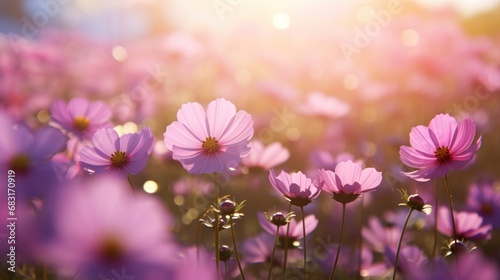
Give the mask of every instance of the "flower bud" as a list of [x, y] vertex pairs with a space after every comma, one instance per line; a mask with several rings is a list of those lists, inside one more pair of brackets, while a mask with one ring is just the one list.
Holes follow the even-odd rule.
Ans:
[[233, 253], [233, 250], [229, 247], [226, 245], [222, 245], [219, 249], [219, 260], [225, 262], [230, 259]]
[[220, 212], [224, 215], [230, 215], [234, 214], [236, 207], [236, 203], [230, 200], [224, 200], [219, 204], [219, 208]]
[[288, 222], [287, 218], [283, 213], [279, 212], [278, 212], [271, 216], [271, 218], [270, 222], [275, 225], [278, 226], [283, 226], [287, 224]]

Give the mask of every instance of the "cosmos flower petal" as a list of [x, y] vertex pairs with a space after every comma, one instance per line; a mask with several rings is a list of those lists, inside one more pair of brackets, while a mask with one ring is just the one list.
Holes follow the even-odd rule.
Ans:
[[276, 226], [270, 223], [266, 218], [264, 214], [259, 212], [257, 215], [258, 221], [260, 225], [264, 230], [265, 231], [271, 235], [276, 235]]
[[419, 152], [414, 148], [413, 147], [401, 146], [400, 149], [400, 156], [401, 160], [405, 165], [416, 168], [423, 168], [432, 164], [436, 162], [437, 158], [433, 155], [432, 157], [425, 155]]
[[96, 153], [96, 148], [89, 146], [85, 146], [80, 152], [80, 164], [83, 168], [92, 170], [97, 172], [104, 171], [106, 170], [108, 165], [110, 164], [110, 162], [109, 158], [106, 158], [102, 156], [97, 152]]
[[164, 142], [166, 146], [169, 150], [174, 150], [173, 146], [189, 149], [201, 149], [202, 147], [201, 141], [194, 135], [192, 133], [185, 125], [181, 123], [176, 121], [171, 124], [166, 128], [166, 132], [164, 134]]
[[337, 186], [336, 175], [333, 171], [322, 169], [320, 171], [321, 176], [325, 183], [323, 187], [323, 190], [330, 193], [331, 194], [335, 193], [339, 193], [339, 187]]
[[349, 161], [342, 162], [338, 163], [335, 169], [335, 174], [340, 178], [343, 185], [347, 184], [351, 185], [359, 180], [361, 173], [361, 165], [355, 163], [349, 160]]
[[[318, 219], [314, 216], [316, 215], [311, 214], [311, 215], [306, 216], [304, 220], [305, 220], [305, 225], [306, 229], [305, 232], [306, 236], [312, 232], [317, 226], [318, 224]], [[302, 223], [300, 223], [300, 227], [302, 227]]]
[[458, 125], [453, 137], [452, 142], [450, 146], [450, 152], [453, 154], [458, 154], [462, 152], [468, 148], [472, 143], [476, 134], [476, 127], [471, 119], [463, 119]]
[[97, 150], [98, 150], [105, 154], [110, 156], [120, 148], [119, 144], [119, 138], [118, 133], [114, 130], [110, 128], [102, 128], [104, 129], [99, 129], [93, 134], [92, 141]]
[[239, 111], [233, 118], [227, 126], [225, 130], [221, 134], [219, 138], [221, 145], [228, 145], [237, 144], [248, 141], [252, 138], [254, 132], [253, 129], [253, 122], [250, 115], [244, 111]]
[[457, 123], [456, 119], [452, 117], [448, 114], [439, 114], [431, 120], [429, 124], [429, 128], [435, 135], [440, 146], [450, 147], [451, 142], [453, 138], [454, 132], [457, 127]]
[[70, 123], [73, 121], [73, 117], [69, 112], [67, 105], [63, 100], [57, 100], [53, 102], [53, 103], [50, 110], [51, 111], [52, 119], [59, 124]]
[[121, 137], [119, 139], [119, 148], [116, 150], [121, 151], [126, 153], [126, 155], [130, 155], [132, 151], [134, 151], [138, 145], [140, 141], [140, 137], [139, 134], [135, 133], [128, 133], [130, 134], [125, 134]]
[[79, 116], [85, 116], [88, 108], [89, 107], [89, 103], [85, 98], [77, 97], [76, 97], [71, 99], [68, 103], [68, 108], [70, 113], [72, 114], [73, 118]]
[[268, 169], [272, 167], [280, 164], [284, 162], [289, 159], [290, 155], [290, 154], [289, 150], [283, 147], [281, 143], [277, 142], [272, 143], [266, 147], [266, 149], [262, 152], [260, 161], [262, 166], [266, 169]]
[[34, 140], [29, 148], [31, 152], [30, 153], [34, 159], [40, 160], [54, 154], [59, 151], [63, 150], [66, 144], [66, 137], [58, 130], [52, 127], [44, 127], [39, 130], [35, 133]]
[[86, 114], [85, 114], [87, 118], [95, 120], [106, 121], [110, 119], [112, 115], [112, 113], [107, 104], [101, 101], [95, 101], [90, 104], [92, 105], [88, 107]]
[[382, 180], [382, 173], [377, 171], [375, 168], [366, 168], [362, 170], [361, 175], [359, 181], [360, 184], [362, 189], [362, 192], [366, 192], [375, 188], [380, 185], [380, 184]]
[[148, 156], [147, 158], [147, 154], [142, 154], [144, 155], [134, 157], [130, 159], [129, 160], [124, 168], [131, 174], [134, 175], [139, 173], [145, 166], [147, 162]]
[[417, 181], [424, 182], [428, 181], [428, 180], [436, 178], [441, 177], [448, 173], [449, 169], [448, 165], [445, 165], [438, 164], [434, 165], [431, 165], [427, 167], [411, 172], [403, 172], [405, 175]]
[[420, 125], [413, 128], [412, 129], [410, 133], [410, 142], [411, 146], [415, 148], [417, 150], [426, 155], [433, 156], [434, 152], [436, 149], [436, 144], [438, 144], [434, 142], [429, 135], [430, 132], [428, 127], [427, 127]]
[[206, 118], [208, 123], [209, 135], [217, 139], [221, 140], [222, 134], [226, 129], [227, 127], [231, 127], [229, 123], [233, 118], [236, 114], [236, 108], [234, 104], [227, 100], [223, 98], [219, 98], [211, 102], [210, 102], [207, 108]]
[[204, 110], [201, 104], [189, 102], [190, 103], [183, 104], [177, 114], [177, 118], [179, 123], [183, 124], [194, 132], [190, 133], [200, 142], [206, 139], [209, 135], [207, 130], [206, 115]]

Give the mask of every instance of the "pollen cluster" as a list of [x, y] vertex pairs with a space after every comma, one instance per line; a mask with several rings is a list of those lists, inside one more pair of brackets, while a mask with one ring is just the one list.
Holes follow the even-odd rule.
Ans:
[[218, 150], [218, 140], [217, 140], [213, 137], [207, 137], [202, 143], [202, 147], [204, 151], [208, 153], [212, 153]]
[[83, 116], [78, 116], [74, 118], [73, 125], [77, 130], [82, 131], [88, 128], [90, 122], [89, 119]]
[[115, 153], [111, 155], [110, 159], [109, 159], [114, 167], [123, 167], [128, 161], [128, 157], [127, 157], [125, 152], [120, 151], [116, 151]]
[[437, 159], [440, 163], [444, 163], [450, 160], [451, 159], [451, 155], [448, 147], [443, 146], [438, 148], [436, 148], [438, 149], [434, 152]]

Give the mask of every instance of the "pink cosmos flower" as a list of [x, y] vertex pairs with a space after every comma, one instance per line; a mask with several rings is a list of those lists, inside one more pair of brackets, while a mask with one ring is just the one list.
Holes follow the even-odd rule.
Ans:
[[410, 141], [411, 147], [405, 146], [401, 146], [400, 151], [400, 157], [404, 164], [419, 169], [415, 171], [404, 173], [407, 176], [417, 181], [425, 182], [431, 179], [444, 176], [449, 172], [450, 168], [460, 169], [466, 166], [472, 159], [475, 153], [479, 148], [481, 144], [481, 135], [474, 145], [473, 142], [476, 132], [476, 127], [471, 119], [464, 119], [457, 124], [456, 120], [447, 114], [439, 114], [432, 119], [427, 127], [421, 125], [413, 128], [410, 134]]
[[[466, 211], [458, 212], [454, 212], [454, 216], [456, 227], [456, 231], [457, 239], [480, 240], [490, 239], [491, 237], [492, 226], [489, 224], [483, 225], [483, 218], [476, 213], [472, 212], [464, 212]], [[449, 209], [445, 207], [440, 207], [438, 211], [438, 222], [437, 227], [438, 231], [444, 235], [449, 236], [453, 236], [453, 228], [451, 220], [450, 213]]]
[[172, 272], [177, 248], [173, 241], [173, 237], [169, 232], [169, 228], [172, 224], [172, 220], [160, 201], [153, 197], [140, 193], [133, 194], [126, 186], [126, 181], [120, 179], [113, 176], [94, 176], [89, 180], [66, 181], [49, 203], [51, 206], [46, 214], [49, 224], [53, 225], [52, 237], [46, 244], [46, 260], [62, 275], [76, 275], [76, 279], [98, 279], [102, 278], [111, 279], [124, 275], [138, 279], [160, 279]]
[[140, 172], [146, 165], [148, 156], [152, 149], [154, 141], [154, 137], [150, 128], [143, 128], [139, 133], [125, 134], [121, 138], [115, 130], [108, 128], [104, 128], [96, 131], [92, 138], [93, 146], [86, 145], [80, 152], [80, 164], [83, 168], [92, 173], [112, 173], [118, 176], [126, 177], [128, 173], [134, 175]]
[[67, 103], [62, 100], [58, 100], [54, 102], [51, 108], [52, 120], [55, 124], [64, 130], [75, 135], [80, 138], [86, 139], [90, 139], [95, 131], [100, 128], [106, 127], [110, 127], [111, 110], [109, 108], [104, 102], [98, 101], [90, 102], [83, 98], [77, 97], [72, 99]]
[[493, 182], [485, 182], [471, 185], [467, 197], [467, 202], [468, 210], [476, 212], [483, 218], [485, 223], [491, 223], [495, 229], [500, 228], [500, 191], [494, 187]]
[[269, 176], [269, 180], [272, 186], [286, 198], [291, 204], [296, 206], [301, 207], [305, 206], [312, 202], [315, 198], [319, 196], [323, 185], [322, 183], [318, 184], [313, 182], [310, 178], [306, 177], [302, 172], [294, 173], [287, 173], [283, 171], [277, 176], [275, 175], [274, 170], [270, 170]]
[[362, 194], [373, 190], [378, 187], [382, 180], [382, 173], [377, 171], [375, 168], [367, 168], [363, 169], [363, 165], [360, 163], [355, 163], [349, 160], [347, 161], [338, 163], [335, 168], [335, 172], [322, 169], [320, 171], [321, 178], [325, 181], [324, 190], [332, 195], [335, 200], [345, 204], [353, 201]]
[[260, 140], [255, 140], [251, 142], [252, 147], [251, 151], [248, 156], [243, 159], [242, 162], [245, 166], [250, 167], [258, 167], [263, 169], [268, 170], [286, 161], [290, 157], [290, 153], [288, 149], [282, 146], [282, 144], [278, 142], [274, 142], [265, 147]]
[[250, 115], [244, 111], [240, 111], [236, 112], [236, 108], [233, 103], [222, 98], [220, 98], [209, 103], [206, 112], [199, 103], [188, 103], [183, 105], [176, 115], [178, 120], [167, 126], [166, 131], [164, 134], [166, 147], [173, 152], [173, 159], [178, 160], [189, 173], [197, 174], [227, 171], [230, 168], [236, 167], [243, 157], [249, 153], [251, 148], [250, 140], [253, 135], [253, 122]]

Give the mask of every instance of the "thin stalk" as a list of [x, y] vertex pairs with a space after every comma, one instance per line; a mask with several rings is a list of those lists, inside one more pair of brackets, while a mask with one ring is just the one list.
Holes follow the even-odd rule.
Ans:
[[362, 234], [362, 230], [364, 218], [364, 210], [363, 206], [364, 198], [365, 197], [361, 196], [360, 207], [359, 211], [360, 215], [359, 235], [358, 242], [358, 268], [357, 279], [361, 279], [361, 275], [362, 257], [362, 247], [363, 241]]
[[449, 202], [450, 208], [451, 217], [453, 229], [453, 233], [455, 244], [457, 243], [457, 238], [455, 221], [454, 217], [453, 208], [452, 197], [451, 192], [449, 187], [448, 178], [446, 174], [445, 176], [446, 190], [447, 190]]
[[[214, 239], [215, 247], [215, 259], [217, 277], [215, 278], [220, 279], [220, 268], [219, 263], [220, 259], [219, 244], [220, 240], [219, 231], [219, 217], [218, 213], [214, 210], [215, 222], [215, 235]], [[214, 186], [215, 200], [215, 204], [217, 207], [219, 199], [218, 194], [217, 176], [215, 172], [214, 175]]]
[[411, 215], [414, 209], [412, 207], [409, 212], [403, 227], [401, 235], [399, 240], [396, 257], [394, 267], [393, 278], [391, 279], [395, 280], [396, 279], [396, 275], [398, 263], [401, 246], [404, 234], [406, 228]]
[[225, 280], [226, 280], [230, 279], [228, 277], [229, 272], [228, 274], [228, 265], [227, 261], [224, 261], [225, 269]]
[[334, 266], [330, 275], [329, 280], [332, 280], [337, 266], [340, 254], [340, 250], [342, 241], [344, 224], [346, 208], [346, 204], [345, 203], [341, 204], [343, 205], [342, 217], [340, 235], [339, 242], [337, 250], [336, 257], [335, 261]]
[[240, 273], [243, 280], [245, 280], [245, 278], [242, 266], [241, 265], [241, 264], [237, 247], [235, 234], [234, 225], [232, 218], [230, 218], [231, 233], [232, 235], [234, 251]]
[[274, 257], [278, 241], [279, 235], [279, 226], [277, 226], [275, 242], [274, 243], [272, 254], [270, 260], [268, 274], [268, 278], [266, 279], [270, 280], [271, 278], [272, 267], [274, 262]]
[[[287, 227], [286, 232], [284, 244], [284, 257], [282, 275], [282, 279], [285, 279], [287, 266], [288, 248], [288, 241], [289, 235], [290, 223], [287, 223]], [[292, 205], [290, 202], [287, 214], [291, 212]]]
[[434, 242], [432, 256], [433, 256], [433, 260], [435, 260], [437, 252], [437, 241], [438, 237], [437, 222], [438, 217], [437, 212], [438, 214], [437, 208], [438, 210], [438, 203], [439, 189], [436, 185], [435, 199], [434, 214], [434, 222], [435, 220], [434, 227]]
[[304, 257], [304, 279], [307, 279], [307, 258], [306, 260], [307, 255], [306, 236], [305, 222], [305, 218], [303, 206], [301, 206], [302, 222], [303, 235]]

